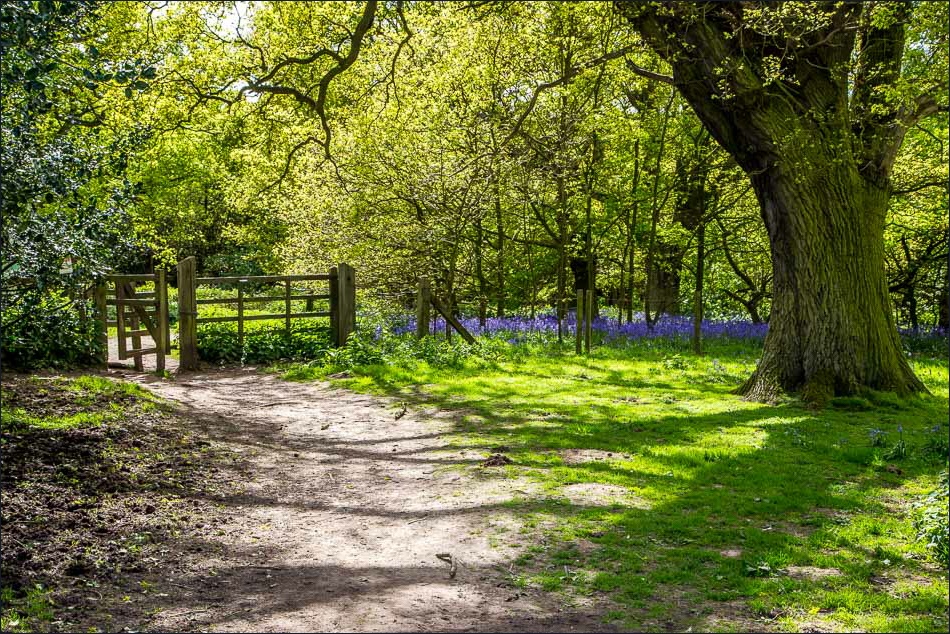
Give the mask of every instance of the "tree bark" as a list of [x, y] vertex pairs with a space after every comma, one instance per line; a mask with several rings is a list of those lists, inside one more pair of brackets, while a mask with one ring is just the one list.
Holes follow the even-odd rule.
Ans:
[[757, 400], [772, 400], [782, 391], [801, 391], [805, 400], [821, 402], [836, 394], [850, 394], [863, 387], [902, 393], [926, 391], [903, 357], [884, 273], [883, 232], [888, 193], [862, 180], [855, 165], [836, 165], [833, 156], [819, 156], [787, 163], [788, 167], [776, 164], [751, 177], [770, 239], [774, 277], [772, 311], [762, 358], [756, 371], [737, 392]]

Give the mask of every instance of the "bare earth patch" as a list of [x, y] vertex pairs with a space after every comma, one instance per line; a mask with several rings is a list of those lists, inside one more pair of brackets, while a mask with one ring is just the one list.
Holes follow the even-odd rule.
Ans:
[[560, 452], [561, 457], [564, 463], [568, 465], [575, 465], [597, 461], [605, 461], [627, 459], [631, 458], [629, 454], [622, 454], [615, 452], [609, 452], [601, 450], [589, 449], [568, 449]]
[[786, 568], [787, 575], [794, 579], [814, 581], [820, 580], [826, 578], [839, 576], [842, 574], [841, 571], [835, 568], [822, 568], [811, 566], [790, 566]]
[[[571, 607], [558, 595], [509, 585], [508, 563], [533, 539], [522, 534], [515, 507], [529, 489], [526, 483], [505, 477], [504, 470], [479, 468], [493, 448], [460, 448], [446, 439], [452, 421], [426, 418], [411, 410], [400, 416], [395, 402], [336, 389], [324, 384], [295, 384], [249, 370], [199, 372], [170, 381], [126, 372], [159, 396], [177, 403], [206, 436], [241, 456], [248, 481], [243, 492], [214, 498], [216, 513], [227, 520], [220, 529], [177, 545], [170, 568], [152, 578], [152, 591], [133, 596], [137, 614], [153, 614], [137, 626], [148, 630], [257, 631], [613, 631], [601, 618], [611, 607], [593, 602]], [[449, 564], [438, 554], [449, 554], [458, 565], [454, 578]]]
[[562, 494], [575, 506], [608, 506], [614, 504], [622, 504], [629, 507], [647, 509], [651, 508], [649, 502], [633, 494], [626, 488], [621, 486], [597, 483], [578, 483], [564, 486], [561, 490]]

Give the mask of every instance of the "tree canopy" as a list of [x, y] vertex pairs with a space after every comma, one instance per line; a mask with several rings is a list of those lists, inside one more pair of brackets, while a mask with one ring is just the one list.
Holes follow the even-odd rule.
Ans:
[[[31, 165], [32, 173], [59, 174], [50, 161], [104, 167], [80, 184], [58, 186], [25, 173], [4, 184], [4, 241], [41, 246], [44, 238], [23, 229], [33, 213], [50, 222], [73, 196], [87, 212], [73, 224], [99, 227], [89, 241], [111, 257], [117, 223], [160, 266], [194, 254], [205, 272], [310, 272], [347, 260], [357, 268], [364, 306], [409, 307], [418, 276], [428, 275], [451, 310], [482, 316], [550, 310], [563, 317], [577, 289], [595, 288], [601, 315], [654, 325], [664, 315], [739, 316], [770, 325], [761, 365], [742, 390], [752, 398], [772, 399], [782, 390], [803, 390], [815, 400], [868, 387], [910, 392], [922, 389], [903, 357], [896, 328], [947, 328], [947, 9], [944, 3], [744, 3], [372, 2], [134, 2], [97, 5], [6, 3], [4, 17], [4, 88], [4, 165]], [[30, 256], [4, 243], [4, 268], [26, 267]], [[63, 11], [47, 34], [39, 33], [40, 11]], [[67, 254], [39, 246], [53, 271]], [[92, 272], [108, 261], [73, 249]], [[115, 156], [116, 161], [69, 157], [81, 152]], [[43, 94], [52, 106], [28, 106]], [[31, 163], [13, 151], [43, 157]], [[113, 224], [89, 222], [104, 213]], [[26, 50], [46, 51], [28, 60]]]

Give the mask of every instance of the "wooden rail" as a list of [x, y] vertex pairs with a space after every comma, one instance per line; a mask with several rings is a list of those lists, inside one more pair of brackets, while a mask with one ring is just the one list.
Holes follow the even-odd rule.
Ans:
[[429, 334], [430, 306], [435, 308], [445, 320], [447, 325], [446, 332], [448, 338], [449, 332], [448, 327], [454, 328], [466, 342], [473, 344], [476, 340], [451, 313], [431, 292], [430, 282], [425, 276], [419, 279], [417, 303], [416, 337], [421, 339]]

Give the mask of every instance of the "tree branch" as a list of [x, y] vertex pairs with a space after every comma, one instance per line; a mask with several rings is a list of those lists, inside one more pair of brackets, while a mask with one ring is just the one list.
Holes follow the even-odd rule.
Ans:
[[648, 70], [637, 65], [628, 59], [625, 59], [625, 63], [628, 69], [636, 74], [645, 78], [673, 85], [674, 81], [672, 76], [665, 75]]

